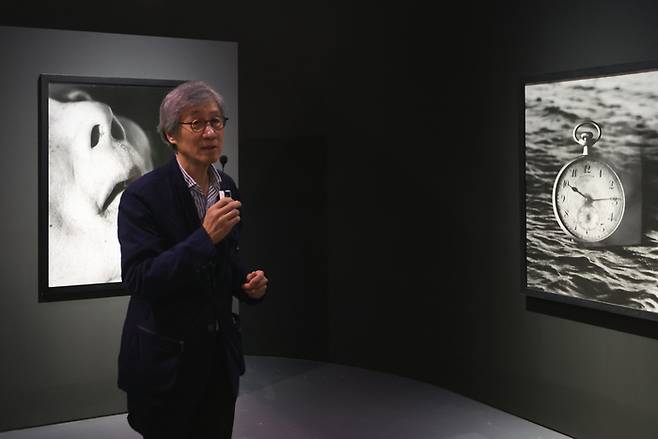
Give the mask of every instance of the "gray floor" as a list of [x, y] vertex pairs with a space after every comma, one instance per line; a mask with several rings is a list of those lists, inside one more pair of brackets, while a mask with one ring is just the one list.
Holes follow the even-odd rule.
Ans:
[[[242, 377], [241, 392], [237, 405], [233, 439], [458, 439], [569, 439], [568, 437], [432, 385], [397, 376], [339, 365], [283, 358], [251, 356], [247, 358], [248, 372]], [[127, 424], [125, 415], [112, 416], [2, 433], [0, 439], [141, 439]]]

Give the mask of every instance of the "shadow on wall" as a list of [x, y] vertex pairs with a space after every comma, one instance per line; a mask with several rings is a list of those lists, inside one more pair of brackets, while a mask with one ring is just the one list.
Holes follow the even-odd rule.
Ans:
[[611, 312], [589, 308], [574, 304], [558, 302], [532, 297], [526, 297], [526, 309], [529, 311], [543, 314], [579, 322], [636, 335], [652, 338], [658, 340], [658, 326], [655, 321], [618, 314]]

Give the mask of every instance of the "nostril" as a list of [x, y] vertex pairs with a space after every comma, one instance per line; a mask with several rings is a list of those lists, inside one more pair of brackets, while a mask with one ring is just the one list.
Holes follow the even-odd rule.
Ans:
[[122, 126], [117, 120], [118, 119], [114, 118], [112, 120], [111, 129], [111, 133], [112, 137], [118, 140], [125, 140], [125, 132]]
[[90, 142], [91, 148], [93, 148], [99, 143], [100, 137], [100, 125], [96, 124], [97, 125], [94, 125], [91, 131], [91, 137]]

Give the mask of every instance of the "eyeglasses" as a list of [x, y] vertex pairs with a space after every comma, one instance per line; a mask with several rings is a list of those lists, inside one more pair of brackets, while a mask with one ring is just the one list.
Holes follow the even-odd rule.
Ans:
[[189, 122], [179, 122], [180, 125], [189, 125], [191, 130], [196, 133], [200, 133], [204, 131], [207, 124], [209, 124], [214, 131], [218, 131], [224, 128], [228, 119], [229, 118], [223, 117], [216, 117], [209, 120], [193, 120]]

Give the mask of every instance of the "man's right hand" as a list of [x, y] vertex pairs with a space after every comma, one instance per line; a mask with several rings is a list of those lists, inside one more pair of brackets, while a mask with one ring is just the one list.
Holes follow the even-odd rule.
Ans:
[[241, 205], [240, 201], [236, 201], [229, 197], [224, 197], [210, 207], [207, 211], [202, 225], [212, 240], [213, 244], [217, 244], [228, 235], [234, 225], [240, 221], [240, 213], [238, 209]]

